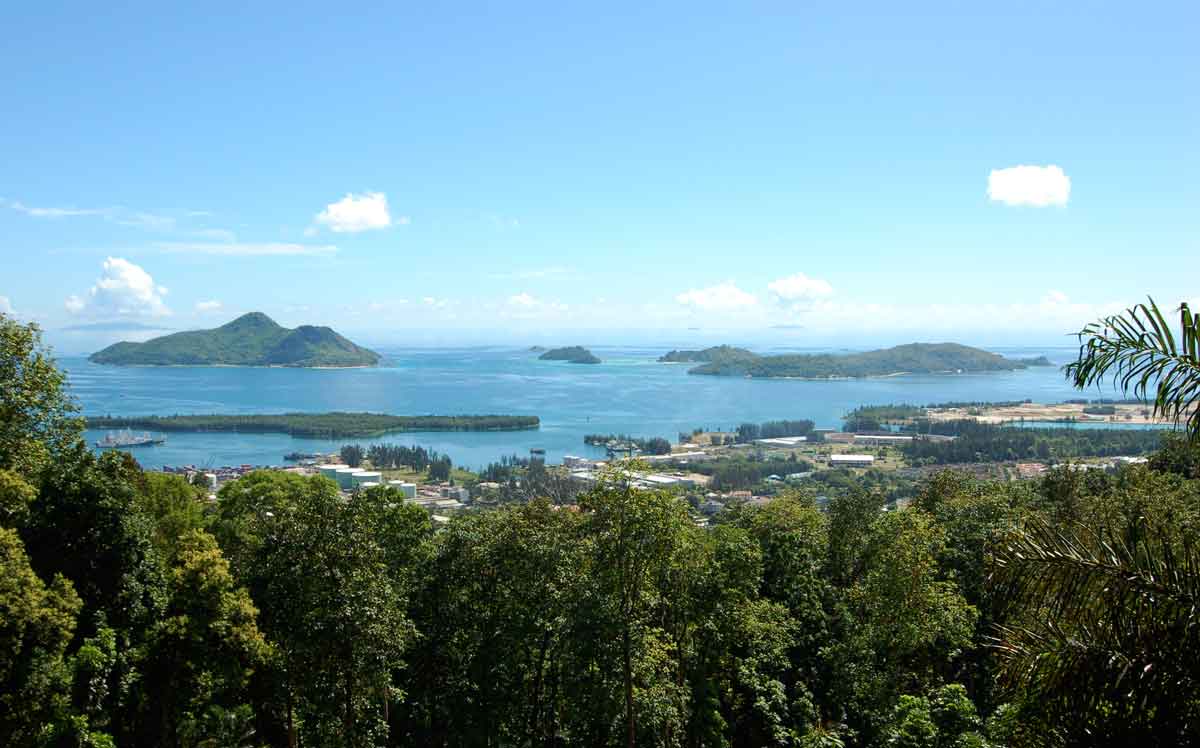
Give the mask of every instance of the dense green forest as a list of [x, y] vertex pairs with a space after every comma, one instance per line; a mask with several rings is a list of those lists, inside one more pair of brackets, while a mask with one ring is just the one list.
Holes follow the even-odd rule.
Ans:
[[589, 350], [580, 346], [571, 346], [567, 347], [556, 348], [548, 350], [539, 356], [539, 360], [558, 361], [566, 361], [570, 363], [583, 364], [598, 364], [602, 361]]
[[186, 415], [127, 417], [91, 416], [86, 419], [87, 428], [97, 429], [133, 428], [167, 432], [220, 431], [266, 433], [284, 433], [299, 437], [322, 438], [365, 437], [378, 436], [389, 432], [450, 431], [503, 431], [537, 429], [540, 423], [538, 416], [475, 415], [453, 416], [401, 416], [372, 413], [335, 413], [293, 413], [273, 415]]
[[912, 426], [912, 432], [954, 436], [950, 441], [915, 439], [899, 447], [911, 465], [925, 465], [1022, 460], [1066, 460], [1083, 457], [1131, 456], [1148, 454], [1160, 448], [1165, 433], [1160, 429], [1109, 429], [1021, 427], [1000, 426], [969, 420], [936, 422], [923, 421]]
[[375, 366], [381, 357], [375, 352], [357, 345], [329, 328], [305, 325], [292, 329], [284, 328], [259, 311], [244, 315], [218, 328], [181, 332], [155, 338], [142, 343], [119, 342], [93, 354], [88, 359], [96, 363], [123, 365], [222, 365], [322, 367]]
[[978, 349], [954, 343], [926, 344], [915, 343], [860, 353], [836, 354], [791, 354], [745, 357], [740, 349], [732, 349], [690, 370], [691, 374], [727, 376], [818, 378], [856, 378], [908, 373], [933, 373], [1003, 371], [1050, 364], [1044, 358], [1016, 360]]
[[60, 372], [40, 344], [37, 329], [0, 318], [0, 744], [7, 746], [204, 746], [1054, 746], [1191, 744], [1200, 737], [1200, 661], [1194, 612], [1200, 565], [1200, 445], [1172, 436], [1148, 463], [1111, 473], [1059, 470], [1031, 483], [982, 482], [948, 471], [916, 485], [908, 508], [882, 512], [885, 495], [848, 477], [822, 511], [810, 492], [784, 491], [768, 504], [729, 506], [709, 529], [696, 525], [685, 502], [671, 493], [637, 490], [616, 473], [566, 506], [542, 497], [458, 516], [437, 530], [426, 513], [387, 487], [362, 491], [346, 502], [328, 479], [262, 470], [225, 485], [214, 505], [178, 476], [143, 472], [128, 453], [90, 454]]

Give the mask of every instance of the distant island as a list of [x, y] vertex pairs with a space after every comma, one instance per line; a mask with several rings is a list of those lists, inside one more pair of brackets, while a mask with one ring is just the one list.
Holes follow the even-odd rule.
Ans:
[[375, 366], [380, 360], [379, 354], [357, 345], [328, 327], [304, 325], [293, 329], [283, 328], [262, 312], [251, 312], [215, 329], [180, 332], [152, 339], [143, 343], [119, 342], [89, 356], [90, 361], [101, 364], [162, 366], [177, 365], [277, 366], [298, 367], [346, 367]]
[[658, 358], [657, 362], [668, 363], [711, 363], [721, 361], [749, 360], [758, 358], [757, 355], [746, 349], [726, 345], [722, 345], [699, 350], [673, 350]]
[[550, 349], [539, 356], [539, 360], [558, 361], [566, 361], [570, 363], [581, 364], [598, 364], [602, 361], [586, 348], [579, 346], [566, 347]]
[[699, 366], [690, 369], [689, 374], [721, 376], [743, 376], [759, 378], [791, 378], [824, 379], [860, 378], [909, 374], [928, 374], [1009, 371], [1035, 366], [1052, 366], [1051, 362], [1044, 357], [1025, 359], [1012, 359], [980, 349], [953, 343], [926, 344], [913, 343], [880, 350], [846, 354], [793, 354], [761, 356], [740, 348], [720, 346], [697, 351], [672, 351], [658, 360], [700, 362]]
[[391, 432], [482, 431], [512, 431], [536, 429], [541, 425], [539, 417], [517, 415], [405, 416], [370, 413], [332, 412], [328, 413], [291, 413], [272, 415], [189, 415], [124, 417], [90, 416], [86, 418], [86, 427], [93, 429], [139, 429], [163, 432], [226, 432], [283, 433], [298, 437], [319, 438], [372, 437]]

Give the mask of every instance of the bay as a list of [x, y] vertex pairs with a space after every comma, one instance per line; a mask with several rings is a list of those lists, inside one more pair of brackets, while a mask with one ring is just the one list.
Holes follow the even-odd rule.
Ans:
[[[615, 433], [671, 439], [694, 428], [729, 429], [743, 422], [808, 418], [821, 427], [839, 427], [846, 411], [867, 404], [1025, 400], [1055, 402], [1078, 397], [1114, 397], [1112, 391], [1080, 393], [1068, 385], [1059, 367], [1075, 358], [1076, 348], [995, 348], [996, 352], [1012, 357], [1047, 356], [1056, 366], [997, 373], [904, 376], [840, 381], [781, 380], [688, 376], [688, 365], [656, 363], [667, 346], [591, 347], [604, 363], [590, 366], [540, 360], [526, 348], [501, 347], [384, 349], [384, 366], [359, 369], [303, 369], [235, 367], [116, 367], [95, 365], [82, 358], [63, 358], [58, 362], [68, 372], [71, 390], [86, 415], [144, 415], [367, 411], [405, 415], [524, 414], [540, 416], [541, 428], [535, 431], [487, 433], [400, 433], [374, 439], [300, 439], [281, 434], [169, 433], [165, 444], [133, 450], [145, 468], [192, 464], [202, 466], [282, 464], [285, 452], [331, 452], [347, 442], [421, 445], [449, 455], [456, 464], [475, 469], [504, 455], [528, 456], [531, 449], [545, 449], [548, 462], [557, 463], [567, 454], [599, 456], [603, 453], [582, 443], [585, 433]], [[89, 430], [89, 444], [106, 432]]]

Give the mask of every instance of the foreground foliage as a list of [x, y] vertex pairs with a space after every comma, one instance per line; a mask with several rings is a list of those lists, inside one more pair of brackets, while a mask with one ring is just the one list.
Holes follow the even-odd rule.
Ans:
[[[993, 483], [946, 471], [920, 483], [908, 508], [882, 512], [887, 495], [868, 481], [844, 487], [822, 511], [806, 493], [784, 490], [768, 505], [731, 505], [710, 528], [698, 527], [677, 495], [637, 490], [615, 474], [569, 504], [551, 502], [532, 480], [533, 499], [457, 516], [436, 531], [427, 513], [387, 486], [344, 497], [328, 479], [259, 471], [223, 487], [214, 506], [178, 476], [147, 474], [125, 453], [89, 454], [57, 377], [40, 375], [37, 395], [12, 398], [31, 413], [28, 426], [0, 442], [0, 744], [8, 746], [794, 746], [1179, 745], [1200, 739], [1200, 662], [1195, 615], [1200, 569], [1195, 539], [1200, 517], [1200, 448], [1194, 441], [1171, 439], [1149, 464], [1110, 474], [1060, 468], [1036, 483]], [[5, 332], [13, 347], [6, 388], [43, 353], [30, 329]]]

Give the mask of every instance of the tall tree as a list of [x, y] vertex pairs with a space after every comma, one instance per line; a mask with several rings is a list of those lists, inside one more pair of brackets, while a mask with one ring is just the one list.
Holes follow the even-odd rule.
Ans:
[[56, 366], [48, 348], [43, 344], [40, 329], [36, 324], [23, 325], [0, 312], [0, 469], [10, 469], [27, 476], [32, 476], [48, 463], [51, 455], [63, 452], [77, 441], [82, 431], [82, 420], [74, 416], [78, 408], [66, 390], [66, 375]]

